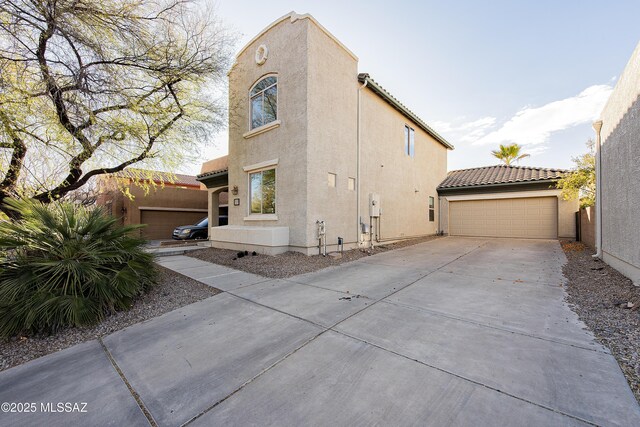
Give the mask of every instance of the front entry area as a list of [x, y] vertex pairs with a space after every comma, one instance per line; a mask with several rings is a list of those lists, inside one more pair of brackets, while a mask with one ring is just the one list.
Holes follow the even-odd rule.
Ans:
[[529, 197], [527, 198], [511, 198], [450, 201], [449, 208], [449, 234], [455, 236], [501, 237], [524, 238], [557, 239], [558, 235], [558, 197]]

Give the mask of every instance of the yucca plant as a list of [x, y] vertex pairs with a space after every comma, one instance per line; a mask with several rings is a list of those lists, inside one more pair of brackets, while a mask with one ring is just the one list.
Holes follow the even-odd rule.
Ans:
[[67, 202], [58, 202], [45, 205], [36, 202], [11, 200], [5, 204], [19, 215], [17, 221], [0, 222], [0, 336], [7, 337], [19, 334], [50, 333], [67, 326], [81, 326], [99, 323], [108, 313], [129, 308], [135, 298], [156, 281], [152, 255], [143, 250], [144, 240], [132, 233], [139, 226], [120, 226], [118, 221], [97, 208], [87, 208]]

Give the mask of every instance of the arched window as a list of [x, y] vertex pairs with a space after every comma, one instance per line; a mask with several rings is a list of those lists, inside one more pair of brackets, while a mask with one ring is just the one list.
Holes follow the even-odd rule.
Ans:
[[272, 75], [264, 78], [257, 82], [250, 91], [250, 105], [251, 129], [262, 126], [277, 120], [277, 76]]

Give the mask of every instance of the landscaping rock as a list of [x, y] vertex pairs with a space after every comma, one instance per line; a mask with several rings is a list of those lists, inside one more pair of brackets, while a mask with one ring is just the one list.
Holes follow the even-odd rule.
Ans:
[[592, 330], [599, 341], [610, 349], [620, 366], [636, 398], [640, 402], [640, 311], [635, 309], [640, 306], [640, 288], [633, 285], [630, 280], [611, 267], [592, 257], [593, 251], [579, 243], [561, 242], [569, 262], [563, 268], [563, 273], [568, 280], [567, 287], [567, 301], [585, 324]]

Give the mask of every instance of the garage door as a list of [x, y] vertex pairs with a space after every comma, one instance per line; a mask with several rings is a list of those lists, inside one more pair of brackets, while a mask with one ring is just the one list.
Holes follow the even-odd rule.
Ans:
[[206, 212], [191, 212], [167, 211], [141, 210], [141, 224], [148, 224], [142, 230], [143, 237], [150, 239], [171, 239], [173, 230], [176, 226], [194, 224], [207, 216]]
[[544, 238], [553, 239], [557, 238], [557, 197], [538, 197], [536, 198], [494, 199], [484, 200], [450, 201], [449, 208], [449, 234], [463, 236], [504, 237], [527, 238]]

